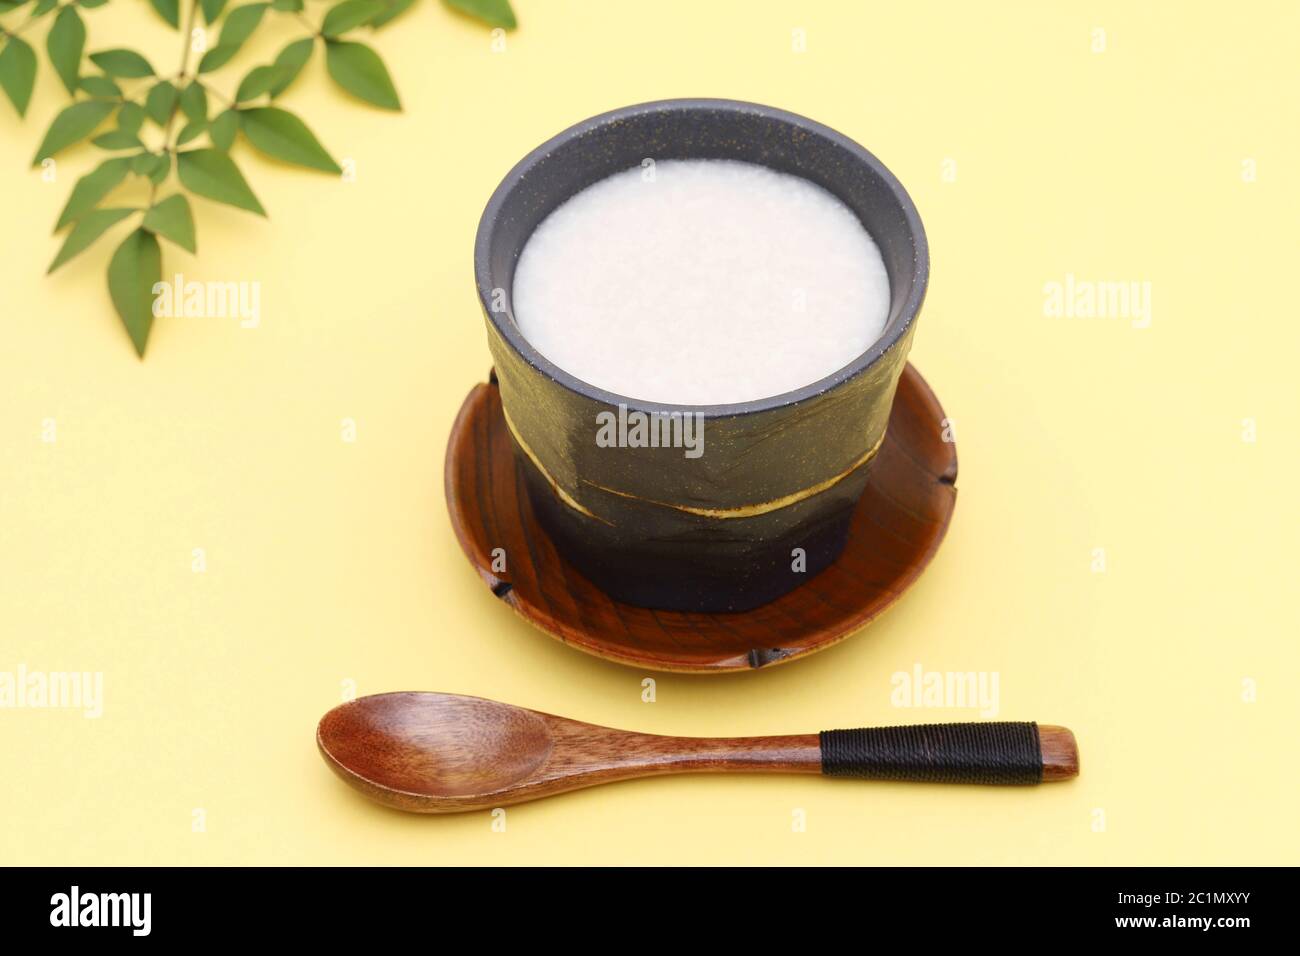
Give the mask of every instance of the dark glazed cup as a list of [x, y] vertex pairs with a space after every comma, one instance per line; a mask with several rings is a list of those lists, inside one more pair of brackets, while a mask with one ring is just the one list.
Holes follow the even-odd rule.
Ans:
[[[534, 510], [563, 557], [616, 600], [654, 608], [707, 612], [748, 610], [785, 594], [828, 566], [843, 548], [852, 511], [884, 434], [927, 284], [929, 263], [925, 233], [913, 203], [895, 177], [866, 149], [833, 130], [797, 115], [754, 104], [716, 99], [682, 99], [626, 107], [579, 123], [533, 150], [508, 174], [486, 205], [475, 241], [475, 270], [504, 410]], [[672, 406], [627, 398], [582, 382], [545, 358], [522, 336], [513, 318], [510, 295], [516, 264], [531, 233], [551, 211], [579, 191], [610, 174], [641, 165], [644, 159], [723, 158], [755, 162], [809, 179], [835, 194], [858, 216], [881, 250], [891, 289], [890, 313], [882, 337], [843, 369], [795, 391], [744, 403], [708, 406]], [[689, 459], [680, 447], [601, 447], [597, 441], [601, 412], [619, 414], [620, 403], [631, 413], [700, 413], [703, 422], [704, 454]]]

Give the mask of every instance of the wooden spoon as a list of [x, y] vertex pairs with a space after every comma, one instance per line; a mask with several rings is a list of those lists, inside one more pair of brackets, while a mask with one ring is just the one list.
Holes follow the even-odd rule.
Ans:
[[1061, 727], [998, 723], [941, 724], [803, 735], [736, 738], [695, 738], [660, 736], [601, 727], [485, 699], [441, 693], [400, 692], [363, 697], [330, 710], [319, 723], [316, 742], [325, 760], [340, 777], [369, 797], [385, 805], [414, 812], [439, 813], [488, 809], [618, 780], [683, 772], [794, 772], [898, 780], [998, 783], [1032, 783], [1064, 780], [1078, 775], [1078, 753], [1072, 732]]

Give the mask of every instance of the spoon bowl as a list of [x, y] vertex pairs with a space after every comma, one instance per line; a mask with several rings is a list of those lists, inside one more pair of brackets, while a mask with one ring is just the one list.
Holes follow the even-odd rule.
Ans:
[[363, 769], [369, 783], [392, 791], [430, 798], [453, 799], [501, 791], [531, 774], [548, 756], [554, 744], [545, 721], [532, 711], [493, 701], [442, 694], [409, 692], [377, 695], [331, 710], [319, 724], [317, 739], [322, 753], [330, 764], [346, 776]]

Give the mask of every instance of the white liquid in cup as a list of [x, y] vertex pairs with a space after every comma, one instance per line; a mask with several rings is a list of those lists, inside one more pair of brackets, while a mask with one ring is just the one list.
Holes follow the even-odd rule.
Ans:
[[678, 405], [729, 404], [777, 395], [813, 383], [850, 363], [880, 337], [888, 317], [891, 291], [879, 248], [851, 210], [830, 192], [807, 180], [759, 165], [731, 160], [661, 160], [649, 168], [632, 168], [597, 182], [556, 208], [536, 229], [522, 251], [513, 283], [513, 312], [520, 331], [543, 356], [582, 381], [628, 398]]

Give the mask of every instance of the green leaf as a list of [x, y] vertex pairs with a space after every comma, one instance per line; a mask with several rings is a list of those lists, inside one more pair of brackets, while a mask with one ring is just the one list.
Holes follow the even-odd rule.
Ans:
[[199, 63], [198, 72], [202, 74], [216, 70], [229, 61], [240, 49], [262, 20], [270, 4], [264, 2], [245, 5], [231, 10], [224, 20], [217, 45], [205, 53]]
[[94, 209], [79, 220], [71, 231], [57, 255], [47, 270], [47, 275], [87, 248], [109, 228], [136, 211], [129, 208]]
[[214, 23], [221, 14], [226, 4], [226, 0], [201, 0], [201, 6], [204, 16], [205, 22], [209, 24]]
[[350, 93], [379, 107], [392, 110], [401, 110], [398, 96], [383, 62], [371, 48], [359, 43], [328, 40], [326, 47], [328, 72], [337, 84]]
[[209, 123], [205, 120], [193, 120], [189, 122], [183, 127], [178, 135], [176, 142], [176, 146], [183, 146], [195, 139], [209, 129]]
[[152, 174], [160, 155], [145, 151], [137, 154], [131, 158], [131, 168], [132, 172], [138, 175], [147, 176]]
[[212, 72], [223, 66], [239, 52], [240, 46], [233, 45], [223, 46], [219, 44], [205, 52], [199, 63], [197, 71], [200, 75]]
[[490, 26], [513, 30], [517, 25], [517, 21], [508, 0], [443, 0], [448, 6], [484, 22]]
[[180, 95], [179, 104], [181, 110], [190, 121], [207, 121], [208, 103], [206, 91], [203, 85], [197, 81], [192, 81]]
[[91, 141], [94, 145], [107, 150], [119, 150], [143, 148], [144, 144], [136, 133], [120, 129], [116, 129], [97, 136]]
[[75, 185], [55, 227], [56, 232], [77, 219], [92, 208], [122, 182], [128, 173], [131, 163], [128, 158], [116, 157], [105, 161], [93, 171], [81, 177]]
[[38, 150], [32, 164], [36, 167], [44, 159], [52, 156], [65, 148], [86, 138], [117, 108], [115, 103], [97, 100], [84, 100], [68, 106], [56, 116]]
[[70, 94], [75, 94], [77, 89], [80, 67], [86, 36], [86, 27], [74, 6], [63, 6], [47, 36], [47, 50], [51, 63], [63, 84]]
[[112, 80], [105, 76], [92, 75], [81, 77], [78, 83], [78, 88], [93, 97], [109, 99], [120, 99], [122, 95], [121, 88]]
[[343, 0], [328, 11], [322, 23], [321, 32], [326, 38], [335, 38], [350, 30], [365, 24], [376, 16], [384, 12], [385, 6], [382, 0]]
[[371, 19], [370, 23], [376, 30], [400, 16], [414, 5], [415, 0], [384, 0], [384, 10]]
[[177, 158], [180, 181], [189, 190], [202, 196], [265, 216], [265, 212], [235, 164], [226, 153], [218, 149], [201, 149], [178, 154]]
[[44, 16], [56, 8], [57, 4], [57, 0], [38, 0], [30, 15], [31, 20]]
[[265, 94], [278, 82], [282, 74], [282, 69], [274, 65], [256, 67], [247, 74], [239, 86], [235, 98], [236, 103], [247, 102]]
[[85, 9], [93, 9], [101, 6], [107, 3], [109, 0], [76, 0], [77, 5]]
[[229, 151], [233, 144], [239, 129], [239, 114], [236, 110], [230, 109], [218, 115], [213, 121], [209, 129], [209, 134], [214, 146], [224, 151]]
[[195, 225], [188, 200], [182, 194], [175, 194], [161, 201], [148, 210], [142, 224], [144, 228], [173, 242], [192, 253], [196, 252]]
[[235, 8], [227, 15], [222, 27], [218, 45], [242, 45], [259, 25], [269, 7], [269, 3], [263, 2], [250, 4]]
[[[179, 0], [149, 0], [152, 6], [162, 19], [174, 28], [179, 28]], [[100, 0], [100, 2], [107, 2], [107, 0]]]
[[37, 60], [33, 48], [19, 37], [11, 35], [0, 52], [0, 85], [20, 116], [24, 116], [32, 95], [37, 67]]
[[253, 146], [268, 156], [308, 168], [339, 174], [342, 170], [321, 145], [309, 129], [298, 117], [282, 109], [268, 107], [241, 111], [241, 128]]
[[303, 0], [272, 0], [272, 8], [278, 11], [285, 12], [301, 12], [304, 8]]
[[288, 44], [277, 57], [273, 65], [279, 69], [279, 78], [269, 90], [272, 98], [277, 97], [289, 87], [300, 73], [311, 56], [314, 48], [314, 38], [308, 37]]
[[178, 91], [172, 83], [164, 80], [153, 86], [146, 99], [145, 108], [150, 117], [158, 126], [166, 126], [176, 106]]
[[165, 152], [157, 155], [153, 168], [148, 174], [151, 181], [154, 185], [160, 185], [166, 179], [171, 167], [171, 161], [170, 154]]
[[118, 113], [117, 120], [118, 129], [131, 134], [138, 134], [146, 117], [146, 112], [139, 104], [132, 102], [123, 103]]
[[147, 60], [136, 52], [125, 49], [113, 49], [91, 54], [90, 59], [108, 75], [121, 78], [140, 78], [153, 76], [154, 72]]
[[123, 322], [139, 356], [143, 357], [153, 320], [154, 288], [161, 280], [161, 251], [156, 237], [146, 229], [138, 228], [127, 237], [114, 254], [108, 268], [108, 281], [110, 293], [115, 309]]

